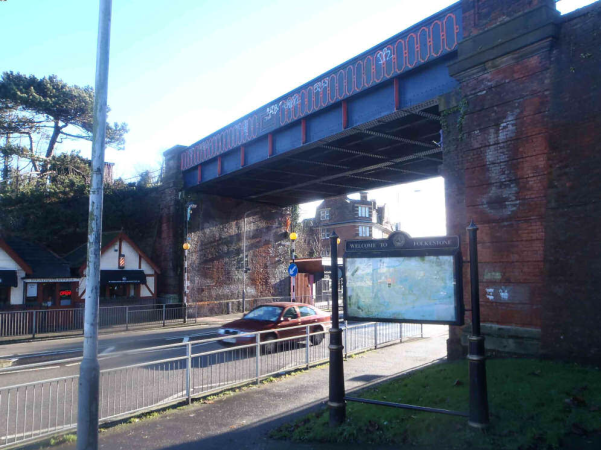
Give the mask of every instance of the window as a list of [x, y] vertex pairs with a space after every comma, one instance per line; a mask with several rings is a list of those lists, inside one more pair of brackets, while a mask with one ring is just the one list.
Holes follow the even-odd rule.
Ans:
[[332, 233], [330, 229], [322, 228], [320, 230], [321, 235], [321, 239], [328, 239]]
[[70, 283], [61, 283], [59, 286], [59, 295], [60, 305], [63, 306], [67, 306], [71, 305], [72, 296], [72, 292]]
[[320, 219], [323, 220], [329, 220], [330, 218], [330, 210], [328, 209], [324, 209], [320, 210]]
[[301, 316], [302, 317], [306, 317], [316, 315], [315, 311], [312, 309], [306, 306], [300, 306], [299, 309]]
[[38, 307], [38, 283], [25, 283], [26, 295], [26, 307]]
[[358, 206], [358, 216], [361, 217], [369, 217], [369, 209], [371, 209], [367, 206]]
[[371, 227], [367, 226], [358, 226], [359, 236], [364, 237], [370, 237], [371, 233]]
[[330, 256], [330, 249], [328, 248], [324, 249], [322, 249], [321, 254], [322, 257], [326, 257]]
[[284, 319], [297, 319], [298, 317], [298, 312], [297, 312], [295, 307], [291, 307], [286, 310], [283, 316]]
[[279, 317], [281, 313], [282, 309], [281, 307], [267, 306], [262, 306], [253, 310], [244, 316], [244, 319], [264, 321], [276, 322]]
[[323, 279], [321, 280], [322, 284], [322, 292], [329, 292], [330, 290], [330, 280], [328, 279]]

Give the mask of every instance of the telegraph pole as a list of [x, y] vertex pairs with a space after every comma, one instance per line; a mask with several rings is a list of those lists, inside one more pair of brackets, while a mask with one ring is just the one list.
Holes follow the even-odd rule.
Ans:
[[98, 347], [98, 320], [100, 285], [100, 266], [102, 222], [104, 164], [107, 106], [110, 35], [112, 0], [100, 0], [95, 83], [95, 94], [93, 118], [92, 175], [89, 206], [85, 309], [83, 358], [80, 369], [78, 400], [77, 450], [98, 450], [99, 401], [99, 381], [100, 373], [97, 355]]

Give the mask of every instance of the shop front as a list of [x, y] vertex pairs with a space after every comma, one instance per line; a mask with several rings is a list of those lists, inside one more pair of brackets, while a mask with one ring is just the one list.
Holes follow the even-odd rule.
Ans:
[[143, 270], [125, 270], [101, 270], [101, 276], [100, 280], [101, 290], [101, 295], [105, 298], [101, 298], [101, 303], [113, 302], [123, 300], [141, 298], [141, 287], [147, 283], [146, 275]]
[[79, 278], [72, 276], [68, 263], [46, 248], [38, 244], [15, 237], [7, 237], [0, 240], [0, 309], [29, 309], [62, 308], [72, 306], [78, 288]]
[[[157, 302], [157, 281], [160, 270], [149, 258], [123, 231], [118, 232], [106, 232], [102, 234], [102, 243], [100, 263], [100, 306], [119, 306], [147, 304], [153, 304]], [[86, 258], [87, 248], [85, 244], [63, 257], [70, 263], [72, 272], [81, 276], [79, 280], [77, 296], [83, 301], [86, 293]]]
[[75, 305], [79, 282], [79, 278], [60, 278], [56, 279], [44, 278], [24, 278], [25, 286], [25, 304], [26, 308], [38, 309], [53, 308], [61, 308], [70, 307]]

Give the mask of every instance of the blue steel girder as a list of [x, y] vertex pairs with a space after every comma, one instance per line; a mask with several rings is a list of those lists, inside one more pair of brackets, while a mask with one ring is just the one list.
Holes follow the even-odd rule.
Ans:
[[[408, 29], [190, 146], [181, 153], [181, 168], [186, 189], [282, 204], [295, 203], [298, 198], [320, 197], [340, 194], [353, 189], [365, 189], [437, 175], [437, 165], [441, 160], [437, 97], [453, 89], [457, 83], [448, 75], [447, 64], [456, 58], [456, 47], [462, 37], [461, 8], [457, 3]], [[302, 188], [307, 195], [295, 196], [289, 191]], [[398, 174], [411, 175], [399, 178]]]

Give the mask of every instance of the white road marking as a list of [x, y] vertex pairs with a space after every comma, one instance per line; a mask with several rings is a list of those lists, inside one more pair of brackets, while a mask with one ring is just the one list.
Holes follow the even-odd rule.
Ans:
[[65, 367], [69, 367], [81, 364], [80, 362], [75, 362], [77, 363], [66, 364]]
[[43, 367], [28, 369], [11, 371], [3, 372], [0, 373], [0, 375], [4, 375], [17, 373], [35, 371], [41, 370], [45, 370], [58, 368], [61, 366], [51, 366], [47, 367]]
[[104, 355], [109, 353], [113, 351], [115, 348], [116, 347], [113, 346], [109, 347], [104, 350], [100, 353], [100, 355]]
[[79, 352], [83, 349], [71, 349], [69, 350], [52, 351], [21, 355], [0, 356], [0, 359], [8, 359], [13, 358], [22, 359], [35, 357], [40, 356], [50, 356], [60, 354]]
[[[215, 335], [218, 333], [215, 331], [211, 331], [213, 332], [206, 332], [194, 334], [191, 334], [187, 336], [188, 338], [192, 337], [205, 336]], [[166, 340], [179, 340], [183, 338], [182, 336], [178, 336], [176, 337], [168, 337], [164, 339]]]

